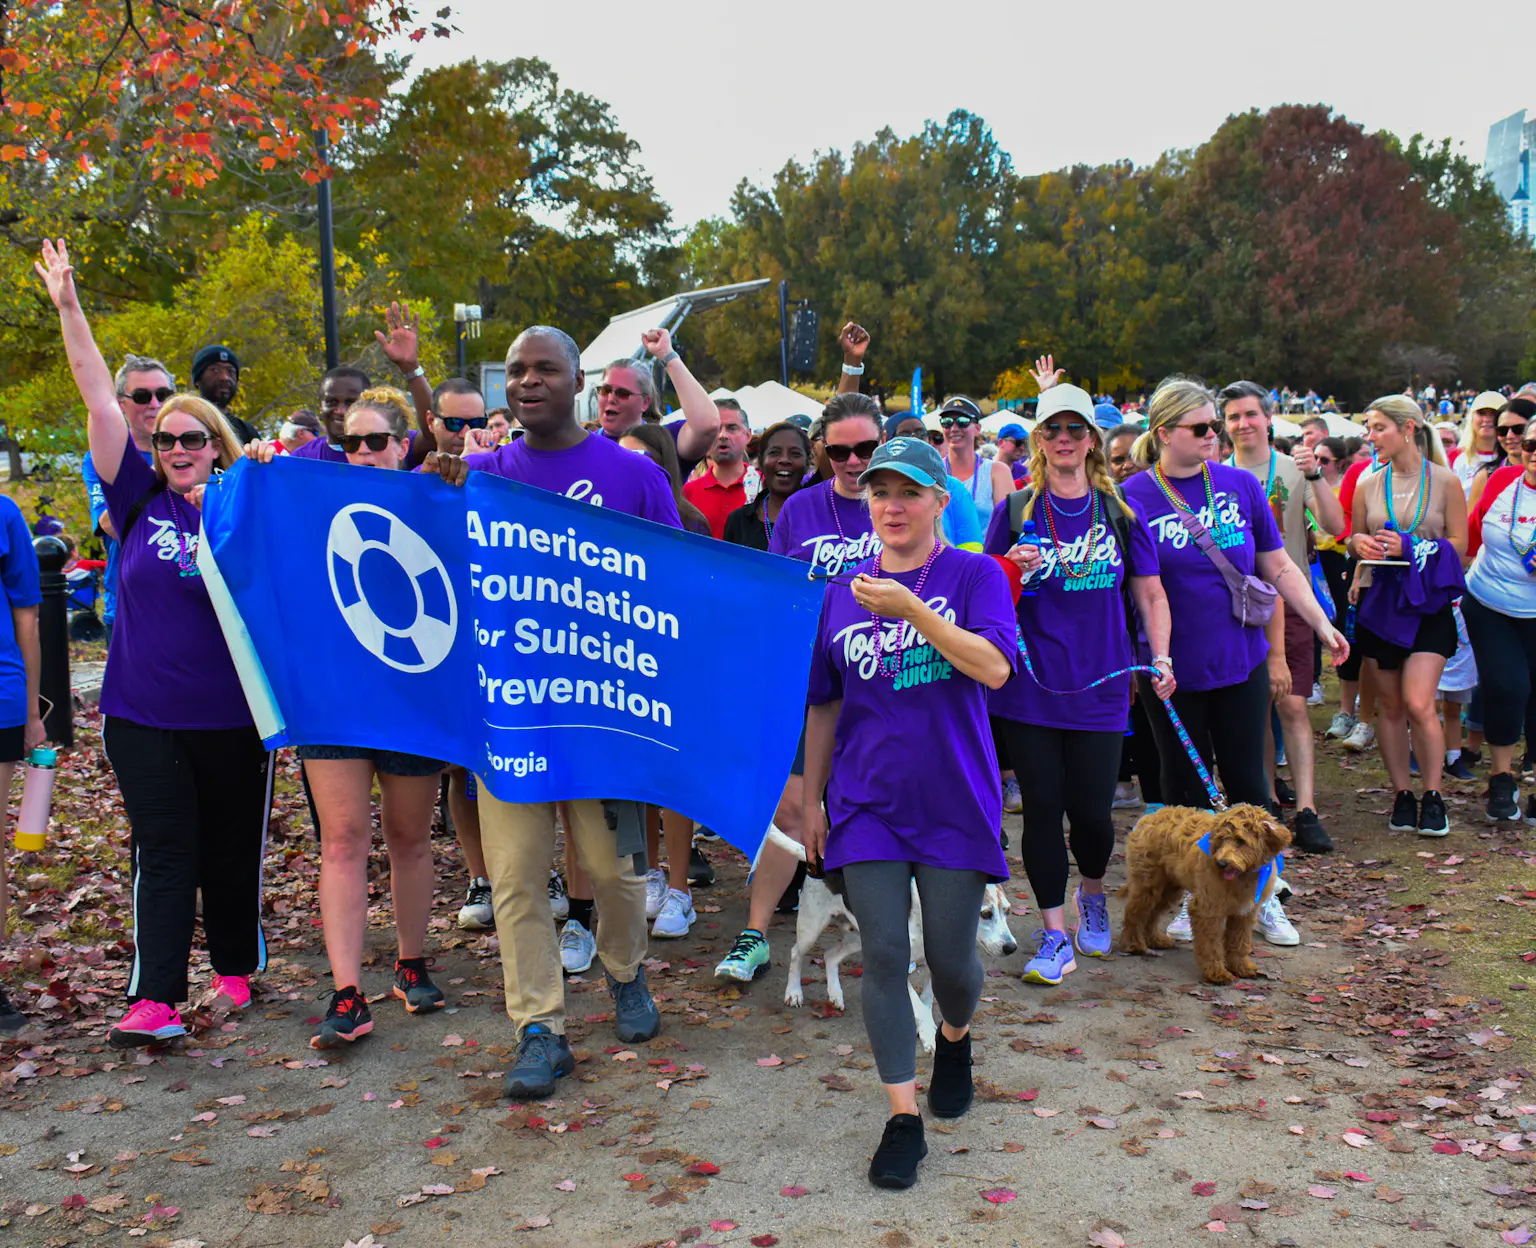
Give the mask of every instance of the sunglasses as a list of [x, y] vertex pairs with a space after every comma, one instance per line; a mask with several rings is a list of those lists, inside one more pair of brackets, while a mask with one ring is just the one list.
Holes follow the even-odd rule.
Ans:
[[600, 397], [605, 398], [613, 396], [624, 402], [640, 393], [624, 387], [603, 383], [596, 388], [596, 392]]
[[1083, 441], [1088, 435], [1088, 428], [1086, 424], [1074, 421], [1064, 425], [1053, 423], [1040, 426], [1040, 432], [1044, 440], [1053, 440], [1065, 433], [1075, 442]]
[[1315, 456], [1315, 462], [1319, 465], [1330, 465], [1336, 462], [1335, 458], [1331, 456], [1320, 456]]
[[1188, 431], [1197, 439], [1203, 439], [1220, 429], [1218, 422], [1203, 421], [1196, 423], [1176, 426], [1176, 428]]
[[943, 432], [936, 430], [932, 430], [927, 432], [927, 440], [933, 445], [937, 446], [942, 444], [944, 440]]
[[1536, 454], [1536, 439], [1523, 440], [1521, 444], [1521, 449], [1528, 454]]
[[438, 417], [440, 421], [449, 432], [458, 433], [467, 428], [482, 429], [487, 428], [488, 418], [484, 416], [473, 418], [449, 417]]
[[940, 425], [945, 429], [953, 427], [965, 428], [974, 423], [978, 423], [979, 418], [966, 415], [955, 416], [951, 415], [944, 415], [939, 418]]
[[347, 434], [342, 436], [341, 443], [344, 451], [349, 454], [356, 454], [365, 444], [369, 451], [382, 453], [394, 438], [392, 434], [377, 432], [364, 434]]
[[845, 463], [853, 456], [867, 463], [880, 445], [879, 440], [868, 440], [854, 444], [826, 444], [825, 449], [829, 459], [837, 463]]
[[179, 444], [188, 451], [200, 451], [211, 441], [211, 436], [204, 430], [194, 430], [176, 434], [160, 431], [154, 432], [151, 436], [152, 447], [162, 452], [169, 452]]
[[127, 392], [119, 392], [119, 397], [129, 399], [139, 405], [146, 405], [152, 401], [163, 403], [176, 392], [172, 387], [159, 387], [152, 390], [145, 388], [140, 388]]
[[1498, 425], [1497, 432], [1499, 437], [1504, 438], [1515, 435], [1523, 435], [1527, 426], [1523, 424], [1517, 425]]

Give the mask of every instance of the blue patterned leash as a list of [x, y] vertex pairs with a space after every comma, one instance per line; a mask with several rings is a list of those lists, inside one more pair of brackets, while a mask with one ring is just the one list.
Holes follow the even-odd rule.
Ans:
[[[1084, 693], [1127, 674], [1145, 673], [1155, 680], [1160, 679], [1163, 673], [1155, 667], [1146, 665], [1132, 665], [1107, 674], [1078, 689], [1063, 691], [1046, 686], [1038, 677], [1029, 654], [1021, 629], [1016, 629], [1018, 648], [1027, 671], [1043, 691], [1058, 696], [1072, 696]], [[1215, 810], [1219, 812], [1227, 810], [1227, 805], [1170, 700], [1160, 699], [1184, 749], [1203, 784]]]

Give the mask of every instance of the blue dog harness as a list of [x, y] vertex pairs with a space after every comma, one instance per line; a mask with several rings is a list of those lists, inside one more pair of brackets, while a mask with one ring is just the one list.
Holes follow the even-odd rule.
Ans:
[[[1284, 871], [1284, 861], [1283, 854], [1277, 854], [1273, 860], [1259, 867], [1255, 896], [1256, 903], [1262, 903], [1263, 893], [1272, 873], [1277, 876]], [[1196, 844], [1208, 857], [1211, 853], [1210, 834], [1206, 833]]]

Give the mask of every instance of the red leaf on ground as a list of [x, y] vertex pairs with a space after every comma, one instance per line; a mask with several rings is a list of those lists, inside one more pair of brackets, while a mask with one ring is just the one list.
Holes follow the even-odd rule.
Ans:
[[784, 1187], [780, 1190], [780, 1195], [785, 1197], [796, 1198], [804, 1197], [809, 1194], [809, 1190], [803, 1186], [793, 1185]]
[[447, 1142], [443, 1137], [434, 1137], [423, 1142], [424, 1146], [429, 1149], [436, 1149], [444, 1146]]
[[1459, 1155], [1463, 1151], [1460, 1145], [1452, 1141], [1438, 1141], [1433, 1145], [1432, 1150], [1435, 1153], [1445, 1155]]
[[708, 1176], [720, 1174], [720, 1167], [712, 1162], [702, 1161], [687, 1166], [687, 1172], [692, 1174]]
[[76, 1193], [66, 1197], [61, 1202], [61, 1209], [70, 1210], [84, 1208], [86, 1205], [86, 1198], [81, 1194]]
[[1025, 1091], [1018, 1093], [1017, 1100], [1024, 1102], [1034, 1101], [1039, 1095], [1039, 1088], [1032, 1088]]
[[982, 1198], [996, 1205], [1000, 1205], [1011, 1202], [1017, 1198], [1017, 1194], [1013, 1189], [999, 1188], [980, 1191]]
[[1202, 1181], [1192, 1185], [1191, 1191], [1193, 1195], [1204, 1197], [1209, 1197], [1215, 1194], [1217, 1184], [1213, 1181]]
[[770, 1234], [765, 1234], [752, 1237], [750, 1241], [754, 1248], [771, 1248], [778, 1243], [777, 1237]]

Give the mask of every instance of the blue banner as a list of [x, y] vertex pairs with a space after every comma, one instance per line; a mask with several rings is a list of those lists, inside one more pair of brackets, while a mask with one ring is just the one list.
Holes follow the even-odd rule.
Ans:
[[923, 414], [922, 387], [921, 381], [922, 369], [920, 365], [915, 368], [912, 380], [910, 407], [912, 414], [920, 418]]
[[824, 586], [808, 579], [805, 564], [675, 530], [480, 472], [453, 488], [432, 475], [279, 459], [266, 466], [242, 461], [207, 487], [198, 558], [258, 725], [268, 745], [337, 744], [402, 751], [465, 765], [499, 798], [520, 803], [596, 797], [639, 800], [681, 811], [753, 855], [776, 808], [801, 733], [805, 682]]

